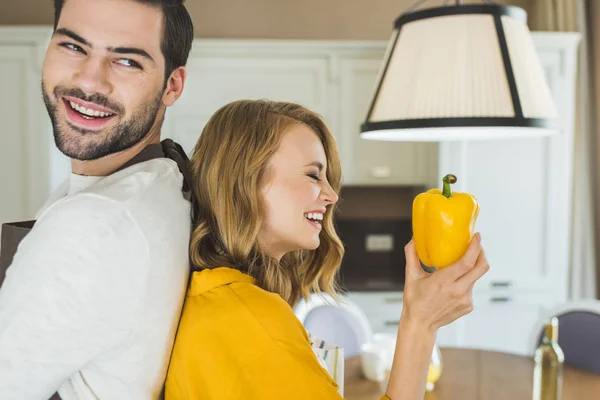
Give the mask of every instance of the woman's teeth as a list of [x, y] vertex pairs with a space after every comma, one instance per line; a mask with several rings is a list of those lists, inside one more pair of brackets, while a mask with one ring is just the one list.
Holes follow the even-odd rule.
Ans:
[[72, 109], [73, 109], [81, 114], [84, 118], [88, 119], [101, 118], [110, 117], [114, 115], [115, 114], [103, 112], [97, 110], [87, 109], [71, 101], [69, 103]]
[[323, 219], [323, 214], [321, 213], [305, 213], [304, 215], [307, 219], [315, 221], [322, 221]]

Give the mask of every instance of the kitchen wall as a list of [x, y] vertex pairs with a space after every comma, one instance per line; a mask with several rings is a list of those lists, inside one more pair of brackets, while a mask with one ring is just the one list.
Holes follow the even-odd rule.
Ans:
[[[187, 0], [186, 5], [192, 16], [196, 27], [196, 36], [206, 38], [269, 38], [302, 39], [352, 39], [373, 40], [386, 39], [390, 36], [394, 19], [411, 5], [415, 4], [417, 0], [221, 0]], [[52, 0], [0, 0], [0, 25], [28, 25], [53, 24], [53, 11]], [[500, 3], [520, 6], [530, 12], [533, 0], [507, 0]], [[430, 0], [423, 5], [431, 7], [443, 4], [443, 0]], [[463, 3], [482, 3], [482, 0], [471, 0]]]

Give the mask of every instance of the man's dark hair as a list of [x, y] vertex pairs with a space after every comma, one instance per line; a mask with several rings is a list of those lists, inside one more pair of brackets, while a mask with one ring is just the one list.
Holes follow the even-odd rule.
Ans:
[[[176, 68], [186, 65], [194, 35], [194, 29], [191, 17], [183, 4], [186, 0], [133, 0], [139, 3], [155, 7], [161, 10], [164, 16], [163, 23], [163, 30], [161, 44], [161, 48], [165, 61], [165, 82]], [[61, 12], [66, 0], [54, 0], [54, 7], [55, 11], [54, 20], [54, 29], [56, 29]]]

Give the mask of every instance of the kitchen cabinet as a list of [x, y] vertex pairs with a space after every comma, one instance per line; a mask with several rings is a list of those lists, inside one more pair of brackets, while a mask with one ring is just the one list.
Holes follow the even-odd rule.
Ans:
[[492, 292], [475, 294], [473, 298], [475, 305], [474, 311], [453, 327], [457, 332], [455, 339], [454, 347], [482, 349], [525, 355], [532, 355], [535, 348], [533, 347], [534, 339], [540, 332], [536, 331], [540, 326], [539, 321], [549, 312], [553, 309], [552, 305], [556, 304], [556, 300], [551, 292], [529, 293], [509, 290], [504, 293]]
[[391, 333], [396, 332], [402, 311], [402, 293], [398, 292], [351, 292], [346, 294], [343, 300], [348, 300], [359, 306], [359, 307], [365, 314], [374, 332], [386, 332]]
[[2, 132], [0, 136], [0, 222], [13, 221], [32, 217], [43, 203], [49, 192], [48, 169], [49, 149], [52, 142], [51, 129], [48, 137], [47, 125], [49, 121], [44, 108], [40, 93], [40, 61], [38, 48], [35, 40], [18, 39], [18, 35], [6, 35], [4, 40], [0, 39], [0, 119], [2, 123]]
[[[22, 156], [25, 152], [26, 146], [23, 139], [23, 135], [12, 133], [16, 132], [27, 132], [27, 119], [25, 114], [26, 92], [22, 89], [28, 80], [23, 75], [23, 64], [27, 62], [28, 53], [26, 49], [12, 46], [0, 45], [0, 75], [11, 76], [10, 80], [6, 79], [0, 80], [0, 93], [14, 93], [14, 95], [0, 97], [0, 118], [3, 122], [3, 133], [0, 137], [0, 146], [2, 150], [2, 156], [0, 160], [0, 179], [2, 183], [2, 196], [0, 196], [0, 218], [4, 221], [11, 218], [21, 218], [25, 216], [27, 211], [27, 194], [25, 186], [27, 169]], [[15, 164], [21, 168], [14, 168]]]
[[327, 74], [328, 68], [326, 57], [279, 57], [275, 54], [259, 55], [255, 54], [244, 56], [234, 53], [228, 55], [199, 51], [197, 55], [193, 54], [188, 63], [188, 77], [183, 95], [168, 111], [163, 130], [165, 137], [170, 137], [182, 144], [186, 151], [191, 151], [210, 117], [222, 106], [233, 101], [243, 99], [264, 99], [297, 102], [324, 116], [326, 120], [330, 112], [328, 98], [329, 94]]

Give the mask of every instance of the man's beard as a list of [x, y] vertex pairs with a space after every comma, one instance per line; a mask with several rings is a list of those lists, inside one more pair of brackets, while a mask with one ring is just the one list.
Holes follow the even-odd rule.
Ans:
[[[106, 156], [124, 151], [134, 146], [147, 136], [155, 122], [161, 104], [162, 90], [153, 99], [145, 103], [127, 120], [123, 120], [106, 132], [90, 132], [58, 120], [58, 101], [62, 101], [60, 97], [69, 96], [96, 104], [114, 111], [121, 116], [125, 114], [124, 107], [99, 94], [87, 95], [81, 90], [76, 88], [69, 89], [61, 86], [55, 88], [53, 92], [56, 103], [52, 103], [42, 81], [43, 98], [52, 123], [55, 144], [61, 152], [70, 158], [82, 161], [96, 160]], [[85, 140], [89, 138], [102, 140]]]

